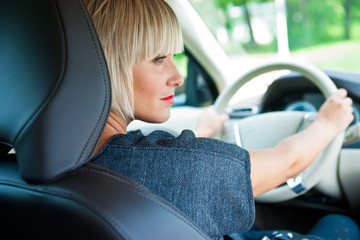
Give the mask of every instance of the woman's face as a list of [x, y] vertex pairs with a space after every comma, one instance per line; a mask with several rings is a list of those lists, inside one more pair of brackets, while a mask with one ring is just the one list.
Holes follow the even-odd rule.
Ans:
[[161, 123], [166, 121], [170, 116], [170, 108], [174, 101], [174, 92], [175, 88], [180, 86], [183, 84], [183, 80], [174, 63], [174, 54], [170, 54], [165, 56], [160, 56], [150, 61], [145, 61], [135, 64], [132, 69], [134, 84], [134, 111], [135, 119], [153, 123]]

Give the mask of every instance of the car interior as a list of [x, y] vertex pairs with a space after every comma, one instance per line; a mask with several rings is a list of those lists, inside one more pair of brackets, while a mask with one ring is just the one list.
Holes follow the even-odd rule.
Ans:
[[[137, 182], [89, 162], [103, 130], [110, 111], [111, 99], [111, 89], [109, 75], [102, 49], [89, 16], [81, 0], [14, 0], [0, 2], [0, 206], [2, 236], [8, 236], [13, 239], [211, 239], [184, 214]], [[345, 88], [354, 102], [353, 106], [355, 119], [348, 129], [334, 140], [314, 164], [298, 178], [256, 198], [256, 217], [255, 226], [263, 230], [286, 229], [306, 233], [320, 217], [330, 213], [340, 213], [351, 217], [360, 224], [360, 194], [358, 186], [360, 179], [359, 155], [360, 151], [360, 73], [348, 71], [322, 70], [290, 61], [271, 61], [252, 65], [256, 67], [244, 70], [237, 65], [233, 69], [211, 33], [203, 30], [203, 24], [189, 2], [201, 1], [166, 0], [178, 16], [183, 32], [188, 71], [184, 90], [187, 96], [183, 103], [172, 107], [170, 120], [163, 124], [150, 124], [134, 121], [127, 130], [141, 129], [145, 134], [158, 129], [167, 131], [176, 136], [185, 128], [193, 130], [202, 107], [213, 104], [219, 112], [226, 112], [231, 116], [225, 128], [216, 138], [250, 149], [257, 149], [271, 146], [284, 137], [300, 131], [311, 122], [324, 99], [338, 88]], [[275, 69], [286, 69], [287, 73], [276, 77], [260, 97], [251, 98], [243, 102], [230, 103], [230, 99], [237, 89], [246, 88], [245, 84], [253, 82], [253, 78]], [[250, 134], [247, 129], [258, 128]]]
[[14, 239], [210, 239], [207, 235], [183, 214], [165, 201], [157, 197], [138, 183], [88, 162], [105, 125], [110, 109], [111, 98], [108, 70], [98, 39], [86, 10], [80, 0], [40, 0], [34, 1], [14, 0], [0, 2], [0, 80], [1, 84], [0, 93], [0, 195], [1, 235]]

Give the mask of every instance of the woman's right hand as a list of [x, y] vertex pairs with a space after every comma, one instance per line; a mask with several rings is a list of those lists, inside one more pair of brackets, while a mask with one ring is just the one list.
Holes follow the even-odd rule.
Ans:
[[346, 129], [353, 120], [354, 118], [351, 98], [347, 97], [347, 91], [344, 89], [340, 89], [330, 96], [323, 104], [320, 108], [317, 116], [315, 120], [327, 125], [329, 126], [328, 130], [333, 130], [335, 134], [337, 134]]
[[340, 89], [329, 97], [320, 108], [317, 116], [313, 122], [304, 130], [294, 135], [288, 137], [279, 142], [275, 147], [262, 150], [249, 151], [251, 163], [251, 177], [254, 195], [257, 196], [280, 185], [290, 178], [297, 176], [301, 172], [305, 170], [319, 155], [333, 139], [334, 137], [347, 128], [354, 118], [353, 114], [352, 101], [347, 95], [346, 89]]

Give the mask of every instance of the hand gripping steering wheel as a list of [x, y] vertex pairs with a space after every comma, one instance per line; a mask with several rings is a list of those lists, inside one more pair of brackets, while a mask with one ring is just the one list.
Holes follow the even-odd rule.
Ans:
[[[260, 114], [238, 120], [234, 120], [230, 119], [222, 135], [217, 137], [222, 140], [236, 144], [248, 150], [254, 150], [263, 149], [275, 146], [281, 140], [302, 130], [308, 126], [316, 116], [316, 113], [302, 112], [290, 112], [280, 111]], [[287, 181], [287, 183], [276, 188], [257, 197], [256, 200], [260, 202], [278, 202], [288, 200], [296, 197], [306, 192], [316, 185], [331, 166], [335, 166], [344, 138], [344, 132], [335, 137], [332, 141], [320, 155], [315, 162], [302, 173], [296, 177]], [[326, 99], [338, 89], [330, 78], [324, 73], [318, 69], [312, 66], [295, 62], [287, 61], [273, 61], [273, 62], [261, 65], [249, 71], [243, 75], [235, 82], [220, 94], [215, 103], [215, 110], [220, 113], [225, 112], [227, 106], [232, 96], [246, 83], [252, 79], [262, 74], [276, 70], [290, 70], [301, 74], [317, 86]]]

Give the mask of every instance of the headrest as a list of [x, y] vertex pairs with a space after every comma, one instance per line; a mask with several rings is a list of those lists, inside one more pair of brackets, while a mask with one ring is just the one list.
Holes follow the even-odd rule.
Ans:
[[110, 110], [111, 100], [109, 75], [101, 47], [91, 21], [81, 0], [13, 0], [0, 2], [0, 124], [0, 143], [13, 147], [16, 152], [18, 164], [22, 176], [26, 181], [40, 182], [50, 180], [87, 162], [95, 148], [106, 122]]

